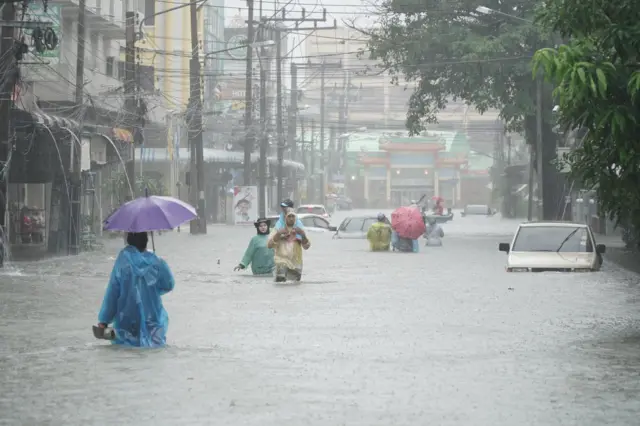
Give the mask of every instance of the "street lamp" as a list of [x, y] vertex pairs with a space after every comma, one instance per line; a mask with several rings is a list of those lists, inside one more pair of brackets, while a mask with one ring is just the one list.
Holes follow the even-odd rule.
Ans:
[[[536, 79], [536, 138], [536, 152], [537, 162], [538, 188], [539, 208], [538, 219], [543, 220], [543, 178], [542, 143], [542, 89], [543, 83], [539, 74]], [[530, 147], [529, 181], [528, 220], [532, 221], [533, 211], [533, 177], [534, 169], [533, 164], [534, 154], [533, 147]], [[485, 6], [478, 6], [475, 12], [486, 15], [496, 14], [525, 22], [531, 24], [535, 23], [529, 20], [503, 12], [492, 9]]]

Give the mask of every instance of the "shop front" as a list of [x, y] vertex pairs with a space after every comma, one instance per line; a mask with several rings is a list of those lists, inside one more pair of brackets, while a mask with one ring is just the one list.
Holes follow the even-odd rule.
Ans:
[[79, 200], [79, 180], [77, 176], [79, 154], [79, 124], [73, 120], [43, 113], [15, 109], [11, 111], [12, 126], [15, 131], [14, 143], [8, 163], [7, 202], [8, 210], [6, 232], [14, 258], [37, 256], [46, 252], [66, 254], [75, 250], [76, 246], [79, 215], [73, 207]]

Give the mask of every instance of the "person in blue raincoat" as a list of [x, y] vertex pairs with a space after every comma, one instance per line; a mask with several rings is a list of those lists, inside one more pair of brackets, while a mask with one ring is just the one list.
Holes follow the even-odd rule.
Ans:
[[[294, 205], [293, 201], [289, 199], [286, 199], [281, 202], [280, 206], [281, 208], [281, 212], [279, 218], [274, 227], [276, 231], [284, 229], [286, 227], [285, 216], [288, 209], [293, 209]], [[300, 219], [296, 218], [295, 228], [304, 229], [304, 226]], [[302, 235], [296, 234], [296, 238], [300, 241], [304, 240]]]
[[162, 304], [161, 297], [174, 289], [174, 278], [166, 262], [151, 252], [146, 251], [149, 236], [144, 233], [127, 233], [127, 245], [119, 254], [115, 262], [98, 317], [98, 327], [105, 328], [111, 323], [116, 336], [112, 343], [138, 347], [160, 347], [165, 345], [168, 325], [168, 315]]

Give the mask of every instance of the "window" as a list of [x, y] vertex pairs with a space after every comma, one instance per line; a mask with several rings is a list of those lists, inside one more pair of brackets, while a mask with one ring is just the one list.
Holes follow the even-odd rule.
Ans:
[[363, 225], [362, 230], [365, 232], [367, 232], [373, 223], [377, 222], [377, 219], [369, 218], [367, 219], [365, 219]]
[[512, 251], [516, 252], [521, 251], [560, 252], [558, 253], [577, 252], [593, 252], [593, 245], [587, 228], [583, 227], [564, 226], [560, 227], [556, 226], [533, 226], [531, 227], [521, 227], [518, 232], [513, 245]]
[[139, 80], [141, 90], [148, 92], [153, 92], [155, 86], [154, 82], [155, 76], [155, 70], [153, 66], [140, 65], [138, 66]]
[[314, 219], [315, 227], [329, 230], [329, 224], [325, 220], [318, 218], [312, 218]]
[[346, 232], [361, 232], [363, 228], [363, 221], [365, 221], [361, 218], [352, 218], [351, 220], [342, 227], [341, 228]]
[[316, 227], [313, 220], [313, 217], [304, 217], [306, 218], [302, 218], [301, 221], [305, 227]]
[[[90, 47], [89, 45], [90, 52], [98, 52], [98, 32], [91, 32], [89, 39], [90, 39]], [[87, 68], [93, 69], [97, 67], [97, 59], [95, 54], [89, 54], [86, 56]]]
[[106, 75], [110, 76], [111, 77], [116, 77], [115, 72], [114, 66], [115, 58], [111, 56], [106, 58]]
[[146, 19], [144, 23], [146, 24], [144, 25], [154, 26], [155, 24], [155, 0], [144, 0], [144, 15]]

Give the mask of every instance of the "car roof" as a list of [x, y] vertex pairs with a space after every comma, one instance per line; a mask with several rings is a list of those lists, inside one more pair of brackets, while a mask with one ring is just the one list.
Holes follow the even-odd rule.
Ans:
[[364, 220], [367, 219], [373, 219], [377, 220], [377, 216], [348, 216], [350, 217], [346, 217], [344, 220], [362, 219]]
[[301, 219], [310, 217], [319, 218], [326, 221], [327, 220], [323, 217], [319, 215], [315, 214], [298, 214], [297, 217]]
[[589, 227], [586, 224], [577, 222], [557, 221], [537, 221], [533, 222], [525, 222], [520, 224], [520, 227], [572, 227], [585, 228]]

